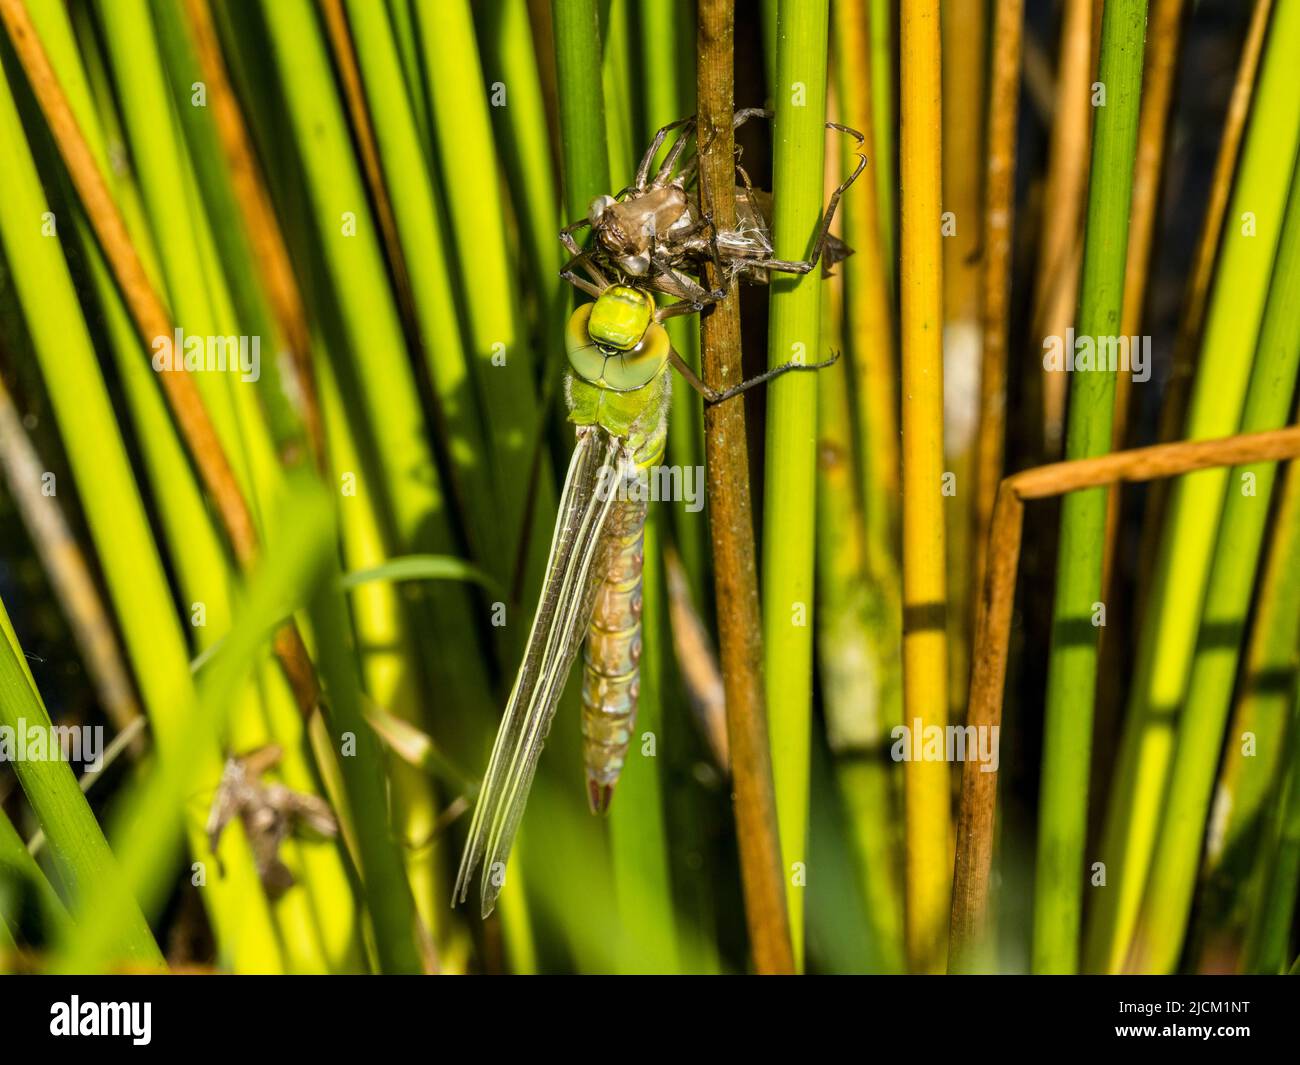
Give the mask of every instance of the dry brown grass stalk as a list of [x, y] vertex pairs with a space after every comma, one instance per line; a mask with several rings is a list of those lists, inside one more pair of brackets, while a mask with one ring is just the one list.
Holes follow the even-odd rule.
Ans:
[[[1153, 481], [1208, 468], [1300, 458], [1300, 425], [1283, 429], [1202, 441], [1181, 441], [1037, 467], [1006, 477], [1000, 486], [991, 529], [986, 576], [979, 603], [973, 671], [967, 725], [978, 728], [1000, 726], [1025, 502], [1113, 484]], [[951, 924], [953, 967], [960, 968], [978, 955], [986, 919], [998, 773], [981, 771], [981, 764], [967, 760], [963, 766]]]

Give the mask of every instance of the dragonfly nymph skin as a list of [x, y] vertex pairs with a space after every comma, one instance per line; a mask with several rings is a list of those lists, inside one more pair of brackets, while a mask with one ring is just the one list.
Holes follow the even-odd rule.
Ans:
[[570, 368], [566, 385], [569, 419], [576, 427], [576, 443], [563, 488], [543, 586], [524, 655], [497, 736], [476, 805], [452, 900], [464, 901], [476, 868], [482, 863], [481, 912], [488, 916], [504, 883], [506, 864], [546, 735], [584, 633], [587, 639], [583, 692], [582, 731], [589, 803], [595, 812], [607, 810], [636, 722], [641, 640], [641, 577], [647, 494], [637, 484], [664, 456], [670, 388], [669, 342], [649, 292], [624, 286], [609, 286], [594, 303], [581, 305], [571, 317], [565, 339]]

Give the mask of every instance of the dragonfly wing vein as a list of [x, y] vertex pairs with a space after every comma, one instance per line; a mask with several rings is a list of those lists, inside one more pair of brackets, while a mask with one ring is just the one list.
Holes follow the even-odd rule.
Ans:
[[474, 813], [452, 900], [464, 901], [476, 866], [483, 860], [481, 895], [483, 916], [490, 913], [502, 886], [504, 868], [550, 724], [592, 608], [600, 574], [599, 560], [614, 499], [612, 493], [600, 493], [597, 486], [615, 483], [630, 462], [616, 440], [591, 427], [580, 430], [564, 487], [541, 597], [531, 628], [527, 648], [500, 727]]

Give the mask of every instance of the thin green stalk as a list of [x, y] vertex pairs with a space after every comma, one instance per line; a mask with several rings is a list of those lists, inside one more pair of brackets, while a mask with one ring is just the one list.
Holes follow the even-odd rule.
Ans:
[[12, 951], [18, 947], [16, 939], [28, 905], [34, 904], [42, 934], [49, 940], [65, 935], [71, 920], [62, 900], [27, 849], [8, 815], [0, 809], [0, 966], [3, 962], [5, 949]]
[[493, 4], [477, 5], [485, 82], [506, 87], [505, 105], [491, 107], [498, 148], [509, 180], [511, 195], [523, 237], [525, 264], [536, 284], [538, 298], [542, 304], [538, 327], [542, 335], [540, 372], [544, 381], [554, 378], [561, 345], [567, 303], [562, 287], [552, 282], [561, 264], [562, 247], [558, 239], [559, 230], [557, 177], [551, 148], [537, 52], [541, 42], [535, 40], [529, 20], [527, 0], [499, 0]]
[[[688, 703], [674, 655], [666, 652], [660, 663], [660, 711], [663, 721], [657, 774], [665, 784], [667, 807], [663, 858], [678, 874], [669, 884], [690, 885], [675, 899], [678, 913], [674, 929], [679, 970], [716, 972], [718, 962], [712, 954], [687, 956], [679, 927], [691, 924], [699, 933], [714, 921], [713, 902], [717, 894], [716, 881], [707, 868], [699, 876], [688, 864], [694, 855], [706, 853], [706, 830], [699, 821], [699, 792], [675, 783], [692, 777], [697, 758], [692, 707]], [[694, 112], [695, 27], [691, 5], [672, 0], [653, 0], [637, 4], [640, 71], [662, 71], [643, 79], [641, 94], [644, 114], [637, 128], [637, 144], [647, 144], [658, 128]], [[662, 549], [670, 543], [677, 548], [693, 602], [706, 613], [711, 583], [708, 579], [708, 521], [706, 511], [679, 505], [662, 509], [655, 532]], [[675, 387], [672, 391], [666, 461], [702, 485], [704, 469], [703, 411], [691, 388]], [[678, 316], [665, 323], [673, 347], [698, 373], [700, 336], [698, 322], [691, 316]], [[659, 580], [654, 588], [666, 620], [656, 631], [664, 642], [673, 639], [667, 617], [670, 609], [667, 585]]]
[[835, 756], [835, 773], [850, 825], [845, 840], [850, 841], [864, 895], [864, 918], [872, 931], [873, 971], [903, 971], [902, 910], [895, 828], [898, 818], [893, 802], [888, 737], [901, 698], [895, 669], [892, 693], [878, 684], [872, 585], [866, 567], [865, 528], [855, 490], [857, 477], [852, 444], [847, 368], [841, 363], [819, 372], [818, 501], [817, 526], [817, 652], [830, 752]]
[[[1172, 972], [1181, 953], [1201, 856], [1201, 845], [1238, 667], [1241, 646], [1255, 586], [1255, 573], [1270, 511], [1276, 463], [1234, 468], [1227, 479], [1239, 489], [1227, 494], [1210, 571], [1197, 646], [1182, 712], [1160, 830], [1152, 857], [1150, 880], [1139, 916], [1127, 967], [1135, 971]], [[1300, 167], [1295, 167], [1287, 210], [1239, 431], [1253, 432], [1283, 427], [1290, 413], [1300, 359]]]
[[895, 72], [892, 15], [896, 0], [869, 0], [872, 127], [874, 134], [872, 145], [881, 241], [887, 278], [893, 285], [896, 242], [896, 210], [897, 170], [895, 156], [894, 132], [897, 127], [894, 99]]
[[433, 177], [420, 142], [416, 118], [407, 99], [400, 71], [397, 46], [383, 6], [366, 0], [348, 0], [347, 11], [388, 190], [398, 222], [398, 235], [410, 280], [424, 353], [436, 394], [451, 465], [477, 557], [504, 585], [508, 580], [511, 560], [506, 553], [507, 544], [486, 466], [486, 437], [457, 317], [453, 276], [446, 266], [454, 260], [437, 207]]
[[605, 107], [600, 64], [600, 29], [596, 0], [562, 0], [552, 6], [559, 100], [563, 169], [563, 198], [566, 219], [575, 220], [586, 215], [589, 202], [595, 196], [611, 191], [606, 135]]
[[554, 504], [549, 468], [539, 467], [535, 486], [521, 472], [530, 469], [537, 435], [532, 430], [547, 413], [538, 409], [531, 354], [519, 320], [517, 291], [505, 228], [506, 211], [483, 74], [468, 0], [449, 0], [415, 7], [425, 68], [433, 72], [428, 82], [430, 116], [459, 268], [461, 294], [468, 321], [469, 362], [477, 387], [501, 509], [496, 518], [507, 551], [506, 564], [515, 565], [520, 543], [527, 543], [529, 562], [540, 581], [547, 539], [545, 535], [529, 537], [525, 509], [530, 487], [536, 489], [536, 511], [549, 516]]
[[633, 32], [632, 26], [633, 10], [629, 0], [604, 0], [605, 10], [603, 21], [602, 73], [607, 127], [606, 133], [611, 175], [621, 175], [638, 160], [641, 149], [634, 135], [635, 117], [639, 112], [636, 98], [639, 87], [633, 80], [631, 47]]
[[[898, 584], [897, 544], [899, 477], [897, 348], [894, 339], [890, 252], [882, 242], [881, 206], [872, 172], [889, 169], [889, 159], [872, 155], [868, 170], [839, 206], [844, 238], [855, 253], [843, 264], [845, 327], [855, 398], [860, 473], [869, 565], [880, 577], [884, 615], [890, 614], [888, 583]], [[838, 99], [843, 122], [861, 129], [870, 145], [876, 142], [874, 58], [866, 28], [866, 0], [837, 0], [833, 5], [835, 28], [832, 44], [835, 51]], [[899, 636], [895, 622], [892, 633], [881, 637], [883, 671], [892, 657], [896, 674]], [[846, 178], [858, 161], [852, 153], [843, 152], [841, 174]], [[897, 591], [891, 611], [897, 612]]]
[[[787, 897], [796, 968], [803, 966], [803, 888], [806, 884], [812, 700], [812, 633], [815, 547], [817, 380], [808, 374], [790, 374], [772, 383], [768, 391], [762, 573], [764, 664], [768, 687], [770, 737], [783, 868], [790, 888]], [[824, 180], [829, 0], [782, 0], [778, 12], [777, 73], [775, 100], [773, 191], [777, 207], [773, 227], [774, 252], [781, 258], [800, 259], [810, 254], [821, 214]], [[793, 361], [808, 363], [821, 359], [821, 277], [816, 270], [800, 277], [774, 279], [771, 284], [768, 359], [770, 367]]]
[[1275, 974], [1285, 972], [1292, 925], [1300, 886], [1300, 690], [1294, 700], [1296, 709], [1290, 725], [1290, 765], [1277, 794], [1276, 814], [1271, 818], [1270, 833], [1265, 838], [1265, 860], [1263, 892], [1254, 913], [1246, 944], [1243, 971]]
[[342, 752], [341, 766], [356, 826], [361, 869], [381, 968], [385, 973], [418, 973], [424, 968], [417, 945], [418, 931], [415, 907], [400, 851], [390, 832], [386, 779], [378, 739], [365, 721], [362, 694], [355, 666], [355, 649], [348, 621], [346, 604], [338, 585], [340, 577], [336, 562], [331, 559], [328, 582], [319, 583], [313, 596], [311, 614], [319, 642], [319, 662], [325, 686], [325, 708], [333, 737]]
[[[41, 217], [48, 209], [6, 82], [0, 91], [0, 152], [9, 163], [4, 172], [3, 191], [10, 208], [0, 222], [0, 233], [52, 405], [123, 636], [160, 751], [167, 752], [178, 731], [191, 686], [186, 648], [163, 569], [61, 248], [22, 220]], [[259, 930], [255, 921], [268, 915], [242, 896], [261, 897], [250, 852], [240, 849], [240, 833], [232, 833], [232, 843], [225, 848], [227, 875], [213, 878], [206, 896], [218, 924], [240, 910], [242, 926], [254, 932], [235, 945], [239, 966], [262, 971], [280, 967], [279, 949], [269, 927]], [[215, 785], [222, 769], [218, 753], [213, 749], [195, 780], [196, 786]], [[200, 861], [210, 857], [202, 831], [202, 814], [189, 817], [192, 847]]]
[[1211, 964], [1224, 944], [1237, 944], [1250, 915], [1258, 910], [1270, 808], [1285, 781], [1287, 724], [1293, 709], [1293, 691], [1300, 676], [1300, 612], [1293, 607], [1300, 599], [1300, 511], [1300, 464], [1289, 464], [1275, 518], [1268, 560], [1261, 575], [1249, 647], [1243, 664], [1235, 712], [1227, 734], [1241, 742], [1228, 741], [1214, 801], [1228, 810], [1223, 830], [1209, 833], [1206, 848], [1206, 884], [1197, 922], [1203, 926], [1203, 964]]
[[[1035, 972], [1074, 972], [1078, 969], [1089, 768], [1098, 642], [1097, 613], [1101, 592], [1107, 490], [1097, 489], [1069, 494], [1063, 501], [1046, 709], [1034, 912], [1033, 965]], [[1141, 89], [1146, 0], [1116, 0], [1106, 5], [1103, 18], [1099, 80], [1106, 90], [1106, 106], [1098, 108], [1093, 148], [1077, 334], [1093, 338], [1114, 337], [1120, 324], [1129, 213]], [[1076, 372], [1072, 381], [1065, 457], [1076, 460], [1110, 450], [1115, 372], [1096, 369]]]
[[[1123, 736], [1114, 777], [1099, 859], [1106, 864], [1107, 884], [1090, 916], [1087, 954], [1089, 970], [1117, 971], [1124, 962], [1145, 885], [1162, 808], [1178, 710], [1185, 698], [1218, 523], [1228, 484], [1227, 469], [1195, 473], [1176, 481], [1170, 495], [1139, 641]], [[1184, 437], [1191, 439], [1215, 438], [1236, 432], [1239, 425], [1300, 131], [1300, 95], [1294, 92], [1294, 56], [1300, 53], [1300, 5], [1280, 4], [1274, 13], [1220, 249]]]
[[[288, 609], [293, 610], [319, 581], [333, 544], [333, 529], [326, 495], [313, 481], [297, 480], [279, 504], [286, 535], [261, 562], [241, 600], [243, 607], [225, 642], [199, 675], [197, 695], [192, 688], [178, 708], [180, 719], [162, 745], [148, 775], [119, 798], [109, 817], [114, 851], [146, 913], [158, 913], [174, 884], [182, 826], [195, 804], [196, 782], [205, 780], [238, 693]], [[112, 960], [111, 945], [123, 915], [120, 906], [98, 897], [93, 905], [73, 912], [78, 922], [76, 933], [61, 944], [53, 966], [58, 973], [96, 971]], [[233, 943], [235, 953], [246, 952], [274, 931], [260, 929], [247, 913], [250, 895], [235, 899], [241, 908], [220, 915], [221, 928], [236, 928], [238, 937], [254, 943]], [[213, 892], [222, 867], [214, 862], [206, 865], [204, 892]], [[231, 861], [223, 832], [223, 865]], [[231, 950], [228, 939], [218, 941], [219, 951]], [[243, 928], [231, 919], [241, 913], [246, 919]]]
[[424, 85], [425, 76], [420, 57], [414, 15], [412, 8], [412, 0], [385, 0], [401, 60], [401, 67], [409, 104], [414, 114], [422, 146], [428, 159], [432, 159], [431, 130], [427, 108], [427, 98]]
[[13, 932], [17, 929], [28, 899], [34, 901], [43, 934], [50, 941], [67, 932], [70, 918], [62, 900], [33, 857], [7, 815], [0, 810], [0, 935], [10, 934], [7, 942], [0, 938], [0, 947], [16, 948]]
[[[149, 966], [162, 966], [163, 959], [147, 923], [80, 788], [69, 763], [55, 754], [52, 758], [13, 758], [14, 770], [44, 832], [61, 879], [76, 907], [102, 903], [116, 907], [124, 917], [114, 944], [121, 957]], [[40, 730], [50, 737], [51, 720], [33, 684], [4, 605], [0, 605], [0, 724], [17, 734]], [[0, 813], [0, 871], [5, 881], [21, 877], [35, 885], [47, 916], [53, 919], [63, 908], [4, 815]]]
[[[670, 846], [663, 791], [667, 750], [665, 711], [672, 658], [662, 544], [669, 517], [669, 503], [651, 504], [644, 535], [642, 586], [642, 656], [639, 662], [639, 689], [636, 727], [610, 815], [610, 853], [616, 902], [626, 921], [635, 921], [646, 935], [638, 949], [619, 952], [622, 971], [670, 973], [681, 970], [669, 864]], [[639, 126], [641, 88], [634, 76], [633, 44], [641, 33], [634, 23], [639, 5], [623, 0], [608, 4], [607, 30], [602, 67], [611, 173], [617, 187], [630, 182], [642, 150]], [[670, 421], [670, 437], [677, 430]]]

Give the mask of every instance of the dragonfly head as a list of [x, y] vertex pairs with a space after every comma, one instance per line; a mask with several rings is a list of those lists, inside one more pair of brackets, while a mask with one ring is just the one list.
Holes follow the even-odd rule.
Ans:
[[594, 303], [580, 305], [571, 316], [566, 333], [566, 349], [572, 369], [583, 380], [618, 391], [631, 391], [645, 386], [660, 372], [667, 361], [669, 344], [666, 332], [654, 317], [654, 299], [648, 292], [627, 286], [615, 285], [606, 289]]

